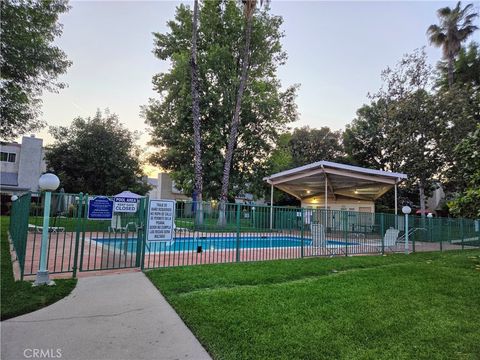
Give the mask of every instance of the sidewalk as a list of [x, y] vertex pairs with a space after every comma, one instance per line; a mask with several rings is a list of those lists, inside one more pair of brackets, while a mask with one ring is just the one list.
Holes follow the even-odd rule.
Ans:
[[87, 359], [91, 360], [110, 359], [120, 360], [165, 359], [211, 359], [208, 354], [159, 292], [142, 273], [129, 273], [118, 275], [81, 278], [71, 295], [50, 306], [29, 314], [1, 322], [1, 359], [12, 360], [31, 358], [46, 358], [80, 360]]

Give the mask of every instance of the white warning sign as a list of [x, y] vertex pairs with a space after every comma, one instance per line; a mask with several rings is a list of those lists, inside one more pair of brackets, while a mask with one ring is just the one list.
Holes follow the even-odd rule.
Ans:
[[149, 204], [148, 221], [147, 241], [169, 241], [173, 240], [174, 234], [175, 200], [150, 200]]
[[115, 197], [114, 198], [114, 207], [113, 211], [116, 212], [134, 213], [137, 212], [137, 206], [138, 200], [137, 198]]

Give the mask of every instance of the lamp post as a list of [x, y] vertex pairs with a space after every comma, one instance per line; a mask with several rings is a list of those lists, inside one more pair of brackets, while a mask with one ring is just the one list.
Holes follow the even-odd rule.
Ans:
[[44, 214], [42, 232], [42, 236], [40, 256], [40, 267], [37, 273], [34, 285], [35, 286], [46, 284], [49, 285], [54, 285], [54, 282], [49, 279], [49, 274], [46, 263], [47, 259], [49, 244], [49, 222], [51, 202], [51, 192], [57, 189], [60, 183], [59, 179], [56, 175], [49, 173], [45, 173], [39, 179], [39, 186], [40, 190], [45, 191]]
[[252, 215], [253, 219], [252, 218], [253, 224], [253, 228], [255, 228], [255, 210], [256, 210], [255, 206], [253, 206], [251, 207], [252, 211]]
[[408, 216], [411, 212], [411, 208], [408, 206], [403, 206], [402, 209], [402, 211], [405, 216], [405, 254], [408, 255], [409, 251], [409, 244], [408, 246], [409, 238], [408, 217]]
[[428, 213], [427, 215], [428, 221], [429, 241], [432, 242], [433, 238], [433, 234], [432, 221], [433, 215], [432, 213]]

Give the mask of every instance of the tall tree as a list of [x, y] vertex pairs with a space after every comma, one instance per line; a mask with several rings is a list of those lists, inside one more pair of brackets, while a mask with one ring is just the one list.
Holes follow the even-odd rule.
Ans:
[[405, 55], [394, 69], [388, 68], [382, 73], [383, 86], [373, 98], [384, 106], [382, 113], [382, 130], [383, 134], [382, 151], [386, 162], [391, 166], [391, 170], [404, 172], [408, 174], [410, 184], [418, 186], [420, 207], [423, 216], [425, 215], [426, 199], [435, 177], [441, 169], [441, 157], [438, 151], [440, 138], [441, 122], [435, 115], [435, 104], [433, 96], [429, 92], [432, 80], [432, 70], [428, 64], [424, 50], [418, 50], [413, 53]]
[[202, 194], [203, 184], [202, 167], [201, 150], [202, 146], [201, 142], [201, 129], [199, 101], [199, 82], [198, 75], [197, 52], [198, 10], [199, 5], [198, 0], [194, 0], [194, 7], [192, 25], [192, 44], [190, 65], [191, 69], [192, 116], [193, 118], [194, 146], [194, 182], [193, 197], [196, 204], [196, 219], [198, 224], [203, 224], [203, 198]]
[[0, 114], [2, 119], [0, 127], [0, 135], [3, 140], [11, 139], [31, 131], [35, 131], [46, 125], [40, 118], [41, 95], [43, 90], [56, 91], [66, 85], [56, 81], [57, 77], [66, 72], [71, 63], [67, 58], [65, 53], [53, 44], [55, 38], [62, 34], [62, 26], [58, 21], [59, 16], [69, 10], [67, 0], [36, 1], [32, 0], [2, 0], [0, 4], [1, 13], [0, 22], [0, 62], [1, 72], [0, 93], [1, 97]]
[[310, 128], [306, 126], [303, 127], [297, 128], [293, 131], [289, 142], [289, 146], [291, 150], [292, 162], [293, 167], [296, 167], [323, 160], [329, 161], [344, 162], [344, 152], [342, 144], [342, 131], [333, 131], [328, 127], [323, 127], [319, 129]]
[[364, 167], [383, 170], [388, 170], [390, 167], [385, 156], [382, 144], [384, 140], [383, 123], [383, 118], [385, 106], [381, 101], [373, 101], [371, 104], [362, 106], [357, 112], [357, 117], [351, 123], [347, 125], [343, 135], [343, 144], [348, 162]]
[[107, 112], [103, 117], [99, 110], [94, 117], [85, 119], [79, 117], [74, 119], [70, 127], [53, 127], [49, 130], [55, 140], [54, 144], [48, 147], [45, 156], [48, 168], [57, 173], [66, 192], [82, 192], [91, 194], [112, 195], [127, 189], [144, 195], [151, 188], [145, 181], [141, 166], [140, 157], [141, 152], [135, 143], [137, 135], [124, 127], [119, 121], [117, 116]]
[[250, 45], [251, 41], [252, 27], [254, 15], [256, 8], [257, 0], [242, 0], [246, 22], [245, 33], [245, 42], [241, 64], [241, 74], [232, 121], [230, 128], [230, 132], [225, 156], [221, 189], [219, 207], [219, 214], [218, 225], [226, 225], [225, 207], [227, 200], [230, 181], [230, 176], [232, 165], [233, 155], [238, 136], [239, 128], [241, 106], [248, 76], [249, 58], [251, 49]]
[[[466, 47], [462, 47], [457, 57], [454, 62], [454, 85], [458, 85], [458, 87], [471, 86], [480, 86], [480, 45], [476, 42], [472, 42]], [[442, 90], [447, 90], [450, 88], [448, 84], [448, 63], [441, 61], [437, 66], [440, 73], [435, 85]]]
[[[277, 70], [286, 60], [286, 54], [282, 49], [281, 41], [284, 35], [281, 30], [282, 18], [268, 13], [264, 8], [256, 13], [253, 25], [249, 63], [249, 86], [245, 88], [241, 105], [241, 119], [232, 165], [228, 198], [233, 198], [238, 192], [247, 192], [263, 196], [263, 185], [256, 179], [266, 172], [268, 156], [279, 135], [286, 129], [286, 124], [297, 119], [296, 96], [296, 85], [283, 89], [277, 75]], [[220, 195], [223, 166], [239, 83], [244, 42], [242, 34], [245, 30], [243, 10], [236, 1], [214, 0], [202, 2], [199, 11], [197, 61], [198, 65], [203, 178], [203, 199], [218, 199]], [[154, 88], [159, 94], [159, 99], [151, 99], [149, 105], [142, 107], [146, 123], [151, 127], [151, 144], [158, 149], [151, 158], [152, 163], [169, 171], [177, 186], [187, 194], [192, 194], [194, 174], [194, 136], [192, 124], [191, 74], [190, 67], [192, 27], [192, 8], [179, 4], [174, 19], [168, 22], [169, 32], [155, 35], [155, 54], [159, 59], [169, 61], [172, 67], [167, 71], [153, 77]]]
[[479, 15], [473, 11], [473, 4], [468, 4], [462, 9], [460, 0], [453, 9], [449, 7], [440, 8], [437, 13], [440, 21], [439, 25], [434, 24], [429, 27], [427, 31], [428, 36], [431, 43], [438, 47], [442, 47], [444, 57], [448, 62], [448, 83], [450, 87], [454, 84], [454, 61], [460, 50], [462, 44], [478, 27], [473, 24], [473, 20]]
[[454, 152], [456, 153], [459, 165], [460, 176], [466, 180], [467, 184], [466, 188], [458, 194], [455, 199], [448, 203], [451, 212], [455, 215], [463, 216], [476, 219], [480, 218], [480, 131], [480, 123], [478, 123], [476, 129], [470, 133], [455, 147]]
[[453, 150], [457, 145], [471, 133], [475, 131], [477, 125], [480, 124], [480, 89], [479, 85], [459, 84], [456, 79], [454, 86], [447, 90], [441, 88], [433, 95], [435, 111], [434, 117], [439, 125], [440, 135], [439, 145], [437, 149], [437, 153], [441, 158], [442, 164], [440, 175], [446, 193], [455, 193], [463, 191], [468, 184], [468, 180], [463, 174], [464, 162], [459, 161], [459, 154]]

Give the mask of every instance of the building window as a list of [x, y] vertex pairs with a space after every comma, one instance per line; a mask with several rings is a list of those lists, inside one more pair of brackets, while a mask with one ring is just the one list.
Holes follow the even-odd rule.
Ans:
[[0, 155], [0, 161], [4, 162], [8, 162], [15, 163], [16, 159], [16, 154], [14, 153], [1, 152]]

